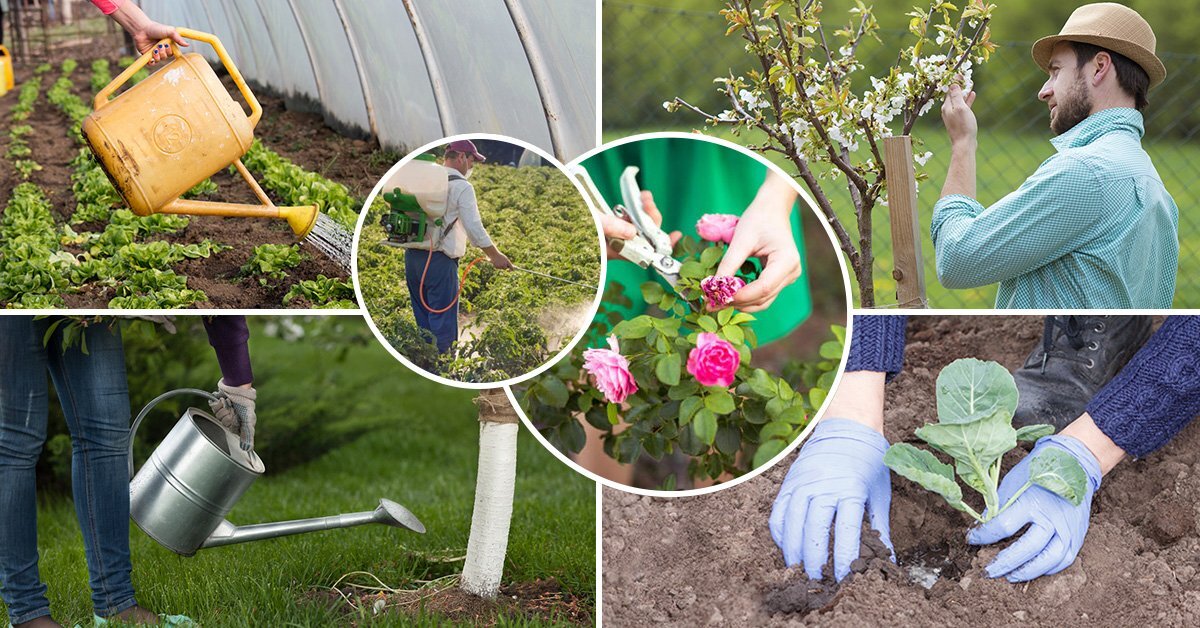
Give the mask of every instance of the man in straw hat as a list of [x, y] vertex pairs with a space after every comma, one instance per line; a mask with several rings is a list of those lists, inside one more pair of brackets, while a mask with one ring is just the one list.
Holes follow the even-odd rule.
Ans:
[[1038, 39], [1031, 50], [1035, 61], [1049, 76], [1037, 96], [1048, 105], [1055, 153], [1016, 190], [986, 209], [976, 199], [977, 122], [971, 108], [977, 94], [952, 86], [941, 112], [952, 146], [952, 156], [941, 198], [935, 205], [931, 229], [940, 281], [949, 288], [971, 288], [998, 282], [997, 308], [1169, 308], [1173, 298], [1178, 257], [1177, 207], [1140, 143], [1148, 91], [1163, 81], [1167, 71], [1155, 54], [1156, 38], [1149, 24], [1135, 11], [1116, 3], [1095, 3], [1076, 8], [1058, 35]]

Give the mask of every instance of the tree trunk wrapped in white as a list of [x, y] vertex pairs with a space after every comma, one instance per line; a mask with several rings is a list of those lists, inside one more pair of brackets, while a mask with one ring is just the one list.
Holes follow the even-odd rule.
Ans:
[[479, 465], [474, 508], [465, 564], [460, 583], [462, 589], [477, 596], [492, 598], [498, 594], [503, 572], [511, 520], [516, 467], [517, 437], [519, 426], [517, 416], [507, 397], [503, 388], [482, 391], [474, 402], [479, 406], [480, 438]]

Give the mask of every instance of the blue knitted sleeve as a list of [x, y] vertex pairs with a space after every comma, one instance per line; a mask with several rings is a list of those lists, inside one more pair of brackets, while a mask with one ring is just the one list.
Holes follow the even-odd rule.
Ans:
[[1200, 412], [1200, 316], [1173, 316], [1168, 318], [1113, 380], [1099, 391], [1086, 408], [1100, 430], [1131, 456], [1142, 457], [1165, 445]]
[[905, 329], [907, 316], [899, 315], [860, 315], [854, 317], [852, 335], [846, 371], [871, 371], [888, 373], [888, 381], [902, 369], [905, 346]]

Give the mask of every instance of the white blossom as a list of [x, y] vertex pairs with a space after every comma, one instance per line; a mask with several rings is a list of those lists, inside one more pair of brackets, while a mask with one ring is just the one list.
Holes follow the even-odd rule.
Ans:
[[739, 91], [739, 96], [745, 104], [746, 108], [751, 109], [762, 109], [767, 107], [768, 105], [765, 101], [759, 98], [757, 94], [745, 89]]
[[933, 155], [933, 153], [928, 151], [924, 153], [916, 156], [915, 155], [914, 159], [917, 164], [923, 167]]

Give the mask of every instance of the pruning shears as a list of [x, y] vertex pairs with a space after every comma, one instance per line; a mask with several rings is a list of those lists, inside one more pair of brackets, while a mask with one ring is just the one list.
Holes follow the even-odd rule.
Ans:
[[579, 168], [576, 173], [600, 212], [624, 220], [628, 218], [638, 231], [634, 238], [627, 240], [611, 237], [607, 243], [614, 250], [619, 252], [622, 258], [644, 268], [653, 268], [673, 289], [677, 286], [680, 276], [681, 263], [672, 256], [672, 246], [670, 236], [658, 226], [645, 210], [641, 198], [641, 191], [636, 180], [639, 169], [634, 166], [627, 166], [619, 179], [622, 204], [610, 207], [599, 193], [585, 170]]

